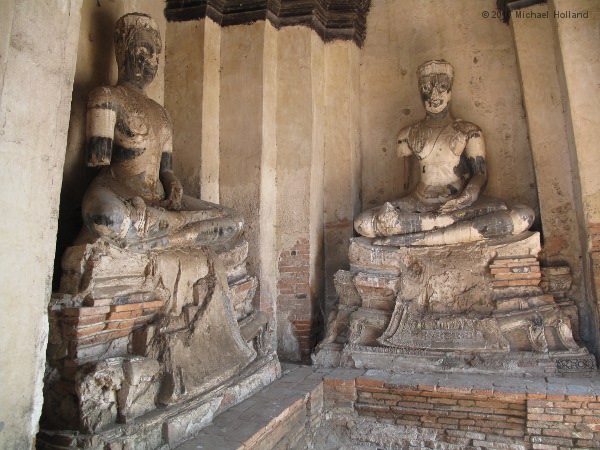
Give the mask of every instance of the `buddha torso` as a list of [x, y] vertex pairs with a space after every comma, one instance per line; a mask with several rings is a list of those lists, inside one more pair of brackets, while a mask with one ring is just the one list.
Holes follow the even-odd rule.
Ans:
[[405, 155], [414, 154], [418, 160], [419, 168], [419, 180], [413, 192], [425, 203], [440, 204], [458, 196], [467, 184], [470, 175], [463, 154], [469, 139], [475, 131], [480, 131], [477, 126], [468, 122], [449, 118], [441, 123], [429, 123], [426, 119], [401, 131], [398, 140], [399, 145], [404, 144]]
[[149, 203], [154, 203], [164, 198], [164, 189], [159, 179], [160, 163], [163, 150], [167, 145], [171, 137], [169, 117], [163, 107], [140, 92], [125, 86], [118, 85], [113, 87], [99, 89], [92, 93], [91, 98], [96, 102], [103, 101], [113, 105], [116, 112], [116, 123], [114, 133], [114, 141], [110, 166], [104, 168], [100, 176], [113, 178]]

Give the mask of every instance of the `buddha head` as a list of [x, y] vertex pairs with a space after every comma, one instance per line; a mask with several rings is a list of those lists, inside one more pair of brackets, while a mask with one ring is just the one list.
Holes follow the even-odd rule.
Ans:
[[123, 15], [116, 23], [114, 37], [116, 58], [119, 71], [119, 80], [126, 81], [142, 89], [153, 81], [158, 69], [158, 62], [162, 47], [160, 33], [156, 21], [146, 14], [136, 13]]
[[448, 108], [451, 98], [451, 92], [454, 75], [453, 66], [444, 60], [432, 60], [424, 63], [417, 69], [417, 73], [420, 93], [423, 104], [428, 114], [437, 114], [443, 112]]

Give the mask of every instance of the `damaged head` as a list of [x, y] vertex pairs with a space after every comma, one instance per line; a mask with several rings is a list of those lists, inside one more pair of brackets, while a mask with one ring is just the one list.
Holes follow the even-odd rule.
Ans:
[[417, 73], [420, 93], [425, 108], [428, 113], [436, 114], [445, 111], [448, 107], [451, 97], [451, 92], [454, 75], [454, 70], [451, 64], [443, 60], [432, 60], [424, 63], [417, 69]]
[[158, 62], [162, 47], [160, 32], [156, 21], [148, 15], [139, 13], [131, 13], [121, 17], [116, 24], [114, 37], [116, 58], [119, 71], [119, 80], [127, 81], [142, 89], [154, 79], [158, 70]]

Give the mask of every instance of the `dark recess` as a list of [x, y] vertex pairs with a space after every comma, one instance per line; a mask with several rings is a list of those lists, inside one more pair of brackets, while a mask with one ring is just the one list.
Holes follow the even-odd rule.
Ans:
[[327, 42], [338, 39], [354, 41], [361, 48], [366, 36], [366, 18], [372, 0], [167, 0], [164, 13], [167, 20], [172, 22], [196, 20], [207, 17], [224, 27], [232, 25], [246, 24], [261, 20], [268, 20], [278, 29], [285, 26], [300, 25], [308, 26], [317, 32], [322, 39]]

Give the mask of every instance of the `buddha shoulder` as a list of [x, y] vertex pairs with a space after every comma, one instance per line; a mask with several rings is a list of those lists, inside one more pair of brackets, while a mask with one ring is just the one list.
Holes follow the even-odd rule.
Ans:
[[482, 131], [480, 127], [473, 123], [459, 119], [455, 119], [453, 124], [453, 128], [458, 132], [464, 135], [468, 139], [482, 136]]
[[95, 87], [90, 93], [89, 92], [87, 105], [88, 109], [92, 109], [96, 108], [101, 109], [107, 109], [116, 110], [117, 108], [116, 94], [114, 88], [105, 86]]

